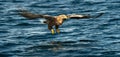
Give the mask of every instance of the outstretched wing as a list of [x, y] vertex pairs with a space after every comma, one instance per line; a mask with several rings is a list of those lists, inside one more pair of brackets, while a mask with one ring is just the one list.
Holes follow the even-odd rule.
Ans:
[[66, 15], [69, 17], [67, 18], [74, 19], [79, 19], [86, 18], [90, 18], [90, 15], [83, 15], [75, 14]]
[[34, 19], [41, 18], [50, 19], [54, 19], [55, 17], [48, 15], [36, 14], [34, 14], [25, 10], [20, 10], [19, 14], [24, 17], [30, 19]]
[[103, 13], [99, 13], [99, 14], [92, 16], [88, 14], [86, 15], [84, 15], [80, 14], [82, 15], [78, 14], [72, 14], [68, 15], [67, 14], [68, 18], [73, 19], [77, 19], [90, 18], [97, 18], [103, 15]]

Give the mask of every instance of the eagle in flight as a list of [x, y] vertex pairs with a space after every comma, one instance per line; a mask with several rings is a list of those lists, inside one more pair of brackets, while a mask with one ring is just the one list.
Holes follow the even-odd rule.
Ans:
[[[100, 15], [94, 16], [87, 15], [77, 14], [69, 14], [67, 15], [63, 14], [56, 16], [44, 15], [40, 14], [36, 14], [29, 12], [25, 10], [20, 10], [19, 14], [24, 17], [31, 20], [38, 19], [39, 18], [43, 18], [47, 20], [43, 22], [48, 25], [48, 29], [50, 30], [52, 34], [56, 34], [55, 33], [56, 30], [56, 33], [60, 33], [59, 26], [62, 25], [65, 20], [70, 19], [81, 19], [92, 18], [96, 18], [102, 15], [103, 13], [98, 14]], [[55, 31], [54, 30], [53, 26], [55, 26]]]

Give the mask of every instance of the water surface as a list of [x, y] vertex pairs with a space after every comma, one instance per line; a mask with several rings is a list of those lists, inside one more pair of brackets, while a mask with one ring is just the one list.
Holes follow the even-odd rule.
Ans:
[[[120, 9], [120, 1], [118, 0], [98, 0], [100, 1], [94, 0], [43, 0], [0, 0], [0, 56], [3, 57], [90, 57], [88, 56], [95, 57], [103, 56], [108, 57], [119, 57], [120, 55]], [[40, 21], [43, 21], [43, 19], [33, 20], [28, 20], [18, 15], [16, 10], [20, 8], [26, 9], [34, 13], [45, 14], [53, 15], [77, 13], [75, 14], [91, 14], [104, 13], [101, 17], [93, 19], [77, 20], [68, 20], [61, 26], [60, 27], [61, 33], [59, 34], [51, 35], [50, 31], [47, 29], [47, 25], [44, 24]]]

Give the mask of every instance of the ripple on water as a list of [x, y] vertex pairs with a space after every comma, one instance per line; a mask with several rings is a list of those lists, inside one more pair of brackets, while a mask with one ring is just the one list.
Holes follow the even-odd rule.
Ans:
[[120, 21], [120, 19], [118, 18], [114, 18], [116, 19], [111, 19], [107, 22], [115, 22]]
[[104, 55], [108, 55], [111, 56], [109, 55], [115, 56], [117, 52], [118, 54], [120, 51], [106, 51], [101, 53]]
[[4, 54], [0, 53], [0, 56], [3, 57], [8, 57], [12, 55]]
[[9, 31], [5, 30], [3, 30], [1, 31], [0, 29], [0, 33], [9, 33]]

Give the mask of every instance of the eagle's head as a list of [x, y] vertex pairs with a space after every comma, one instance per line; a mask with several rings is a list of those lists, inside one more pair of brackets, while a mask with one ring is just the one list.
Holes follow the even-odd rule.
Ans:
[[63, 19], [67, 19], [68, 17], [69, 16], [63, 14], [58, 16], [61, 17]]
[[57, 25], [61, 25], [65, 19], [66, 20], [68, 17], [66, 15], [62, 14], [63, 15], [60, 15], [56, 17], [56, 21]]

